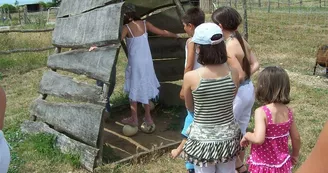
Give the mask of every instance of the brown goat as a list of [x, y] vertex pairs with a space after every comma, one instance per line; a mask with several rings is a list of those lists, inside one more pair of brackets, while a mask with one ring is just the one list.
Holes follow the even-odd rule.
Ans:
[[315, 75], [316, 69], [316, 68], [318, 64], [323, 67], [326, 67], [326, 73], [328, 76], [328, 45], [324, 45], [322, 46], [318, 49], [316, 63], [315, 63], [313, 75]]

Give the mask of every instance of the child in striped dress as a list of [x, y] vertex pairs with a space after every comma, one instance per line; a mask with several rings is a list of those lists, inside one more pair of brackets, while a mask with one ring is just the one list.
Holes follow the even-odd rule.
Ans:
[[[190, 38], [187, 40], [185, 48], [186, 57], [185, 62], [185, 68], [184, 73], [197, 69], [201, 66], [198, 62], [197, 59], [198, 59], [198, 55], [195, 50], [195, 45], [192, 41], [192, 37], [194, 34], [195, 28], [201, 24], [205, 22], [205, 15], [203, 11], [199, 8], [195, 7], [187, 10], [185, 15], [184, 15], [182, 19], [184, 27], [184, 29]], [[186, 116], [183, 129], [181, 133], [183, 137], [183, 139], [178, 148], [172, 150], [171, 153], [172, 157], [175, 158], [180, 155], [180, 154], [183, 150], [184, 145], [187, 140], [188, 136], [186, 133], [187, 128], [188, 128], [193, 121], [193, 117], [194, 117], [193, 113], [187, 110], [187, 116]], [[194, 173], [194, 167], [192, 163], [188, 162], [187, 161], [185, 165], [188, 172], [189, 173]], [[183, 86], [180, 92], [180, 98], [184, 100], [184, 97]]]
[[242, 137], [242, 134], [238, 124], [234, 119], [233, 110], [233, 100], [239, 84], [237, 71], [231, 68], [226, 64], [227, 58], [227, 54], [222, 31], [219, 26], [213, 23], [205, 23], [200, 25], [195, 29], [195, 33], [192, 40], [196, 45], [196, 52], [199, 54], [198, 61], [203, 66], [195, 70], [188, 72], [184, 75], [183, 87], [186, 107], [190, 112], [194, 112], [194, 121], [187, 130], [188, 139], [183, 148], [184, 152], [183, 157], [188, 161], [193, 163], [195, 168], [196, 173], [235, 173], [235, 160], [241, 149], [239, 143]]

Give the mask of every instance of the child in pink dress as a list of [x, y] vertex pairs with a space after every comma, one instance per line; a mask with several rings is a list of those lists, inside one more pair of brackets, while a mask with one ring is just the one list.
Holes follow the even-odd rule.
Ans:
[[[248, 159], [249, 169], [250, 173], [291, 173], [292, 166], [296, 164], [298, 160], [300, 147], [300, 136], [295, 123], [292, 110], [285, 105], [289, 103], [290, 84], [288, 75], [285, 70], [279, 67], [267, 67], [260, 73], [257, 85], [256, 98], [265, 105], [255, 110], [255, 126], [254, 133], [247, 132], [244, 136], [241, 142], [241, 146], [247, 146], [248, 142], [252, 143], [251, 148], [251, 153]], [[292, 148], [292, 155], [289, 154], [288, 143], [288, 137], [291, 136]]]

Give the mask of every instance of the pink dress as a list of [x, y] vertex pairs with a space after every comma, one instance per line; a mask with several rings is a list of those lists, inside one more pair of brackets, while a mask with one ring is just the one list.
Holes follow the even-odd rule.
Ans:
[[250, 173], [291, 173], [292, 167], [291, 159], [289, 154], [288, 141], [289, 133], [293, 120], [292, 115], [290, 108], [288, 113], [289, 119], [288, 121], [284, 123], [274, 124], [272, 121], [272, 116], [270, 110], [265, 106], [262, 107], [267, 117], [267, 122], [268, 122], [266, 130], [266, 135], [264, 143], [260, 145], [252, 144], [251, 147], [251, 154], [248, 159], [249, 169]]

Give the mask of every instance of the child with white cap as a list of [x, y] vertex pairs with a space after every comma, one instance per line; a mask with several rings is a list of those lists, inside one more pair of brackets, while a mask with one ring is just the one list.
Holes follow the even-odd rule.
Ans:
[[194, 112], [194, 121], [190, 126], [188, 130], [188, 139], [184, 147], [184, 156], [186, 160], [195, 164], [195, 173], [234, 173], [235, 169], [235, 159], [241, 150], [239, 143], [242, 137], [242, 134], [238, 124], [235, 122], [233, 112], [233, 100], [238, 88], [239, 80], [238, 72], [230, 67], [226, 64], [227, 58], [227, 54], [222, 31], [215, 23], [205, 23], [200, 25], [196, 28], [192, 40], [196, 45], [196, 51], [199, 55], [198, 62], [203, 66], [195, 70], [188, 72], [184, 75], [184, 81], [183, 86], [186, 106], [189, 111]]

